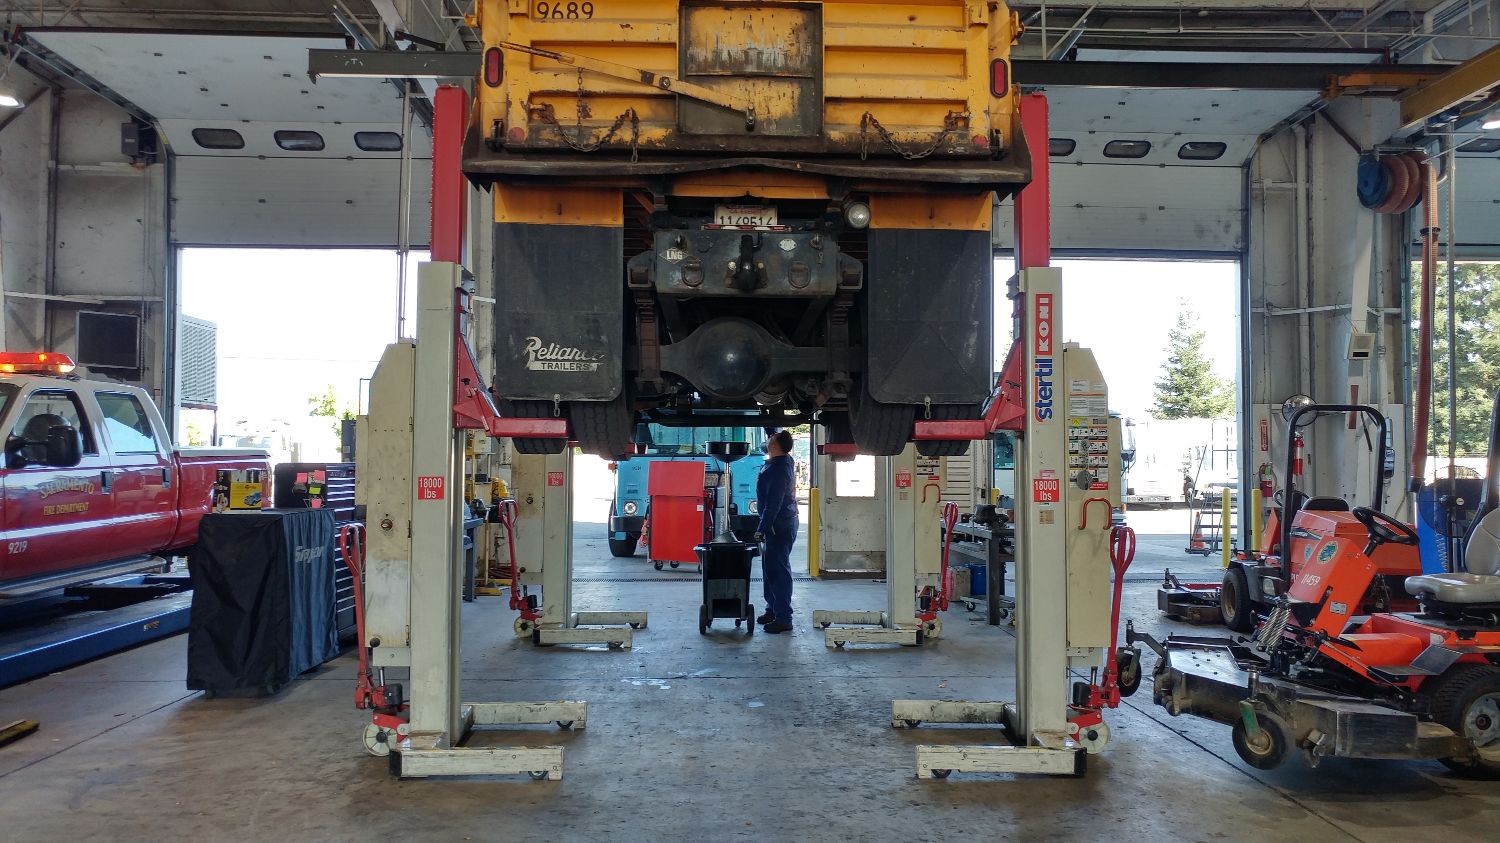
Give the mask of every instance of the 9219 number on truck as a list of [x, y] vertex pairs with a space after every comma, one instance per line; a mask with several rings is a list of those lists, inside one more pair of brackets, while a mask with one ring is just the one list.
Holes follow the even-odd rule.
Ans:
[[588, 20], [593, 18], [595, 11], [595, 4], [591, 2], [573, 2], [538, 2], [534, 4], [532, 16], [534, 20]]

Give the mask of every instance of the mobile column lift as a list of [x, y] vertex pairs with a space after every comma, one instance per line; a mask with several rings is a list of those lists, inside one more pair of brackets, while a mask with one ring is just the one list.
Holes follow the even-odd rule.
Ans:
[[814, 610], [812, 623], [824, 630], [825, 645], [841, 649], [847, 644], [893, 644], [917, 647], [942, 635], [938, 612], [945, 609], [950, 583], [946, 550], [940, 530], [942, 471], [941, 458], [920, 457], [910, 443], [899, 456], [881, 458], [887, 461], [885, 476], [892, 485], [885, 495], [887, 609], [883, 611]]
[[[917, 421], [916, 439], [986, 439], [998, 430], [1018, 431], [1016, 475], [1017, 695], [1015, 702], [897, 700], [892, 703], [892, 727], [914, 728], [924, 723], [987, 723], [1001, 726], [1008, 744], [917, 746], [916, 775], [943, 778], [955, 771], [1081, 776], [1087, 753], [1101, 750], [1110, 736], [1101, 711], [1118, 705], [1123, 689], [1139, 683], [1139, 658], [1133, 650], [1115, 647], [1122, 577], [1134, 553], [1134, 533], [1111, 523], [1112, 510], [1119, 505], [1119, 433], [1108, 420], [1107, 388], [1090, 350], [1062, 344], [1061, 273], [1050, 267], [1047, 158], [1041, 154], [1034, 159], [1034, 182], [1016, 197], [1018, 274], [1011, 282], [1010, 297], [1016, 302], [1017, 338], [983, 419]], [[1031, 149], [1044, 149], [1048, 141], [1046, 99], [1037, 93], [1021, 97], [1022, 126]], [[1069, 685], [1070, 670], [1088, 671], [1089, 681]]]
[[[363, 736], [370, 753], [389, 757], [392, 771], [400, 777], [528, 774], [537, 779], [563, 776], [562, 746], [467, 747], [466, 742], [478, 727], [551, 724], [579, 730], [587, 724], [587, 703], [575, 701], [466, 702], [460, 694], [460, 586], [462, 566], [463, 459], [466, 430], [483, 429], [492, 437], [568, 437], [564, 419], [502, 419], [479, 374], [467, 336], [472, 283], [461, 266], [466, 187], [460, 164], [467, 95], [459, 88], [442, 86], [434, 97], [432, 260], [418, 269], [418, 342], [400, 341], [387, 347], [371, 385], [370, 414], [359, 422], [359, 501], [366, 509], [369, 532], [360, 561], [359, 642], [363, 652], [356, 705], [373, 712]], [[568, 459], [566, 455], [516, 463], [523, 531], [541, 543], [531, 554], [542, 567], [517, 576], [538, 575], [545, 593], [530, 634], [537, 643], [629, 642], [629, 628], [620, 637], [575, 628], [602, 618], [571, 612], [571, 512]], [[409, 669], [408, 689], [385, 679], [386, 669]], [[606, 620], [645, 625], [645, 614], [627, 613]]]

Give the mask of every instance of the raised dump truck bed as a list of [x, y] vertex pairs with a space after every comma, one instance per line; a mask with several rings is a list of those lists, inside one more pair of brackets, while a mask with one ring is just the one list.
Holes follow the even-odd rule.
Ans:
[[[911, 438], [914, 418], [975, 418], [992, 385], [992, 208], [1027, 184], [1031, 163], [1017, 120], [1018, 91], [1009, 78], [1009, 52], [1020, 26], [1005, 4], [962, 0], [775, 2], [768, 0], [593, 0], [586, 2], [482, 0], [477, 14], [486, 47], [464, 159], [468, 176], [493, 192], [495, 219], [496, 337], [494, 385], [514, 416], [565, 416], [584, 450], [612, 457], [629, 449], [635, 423], [671, 414], [761, 409], [765, 425], [818, 421], [832, 443], [851, 442], [868, 454], [898, 453]], [[919, 446], [930, 455], [961, 452], [961, 444], [930, 441]], [[518, 440], [522, 452], [556, 449], [560, 440]]]

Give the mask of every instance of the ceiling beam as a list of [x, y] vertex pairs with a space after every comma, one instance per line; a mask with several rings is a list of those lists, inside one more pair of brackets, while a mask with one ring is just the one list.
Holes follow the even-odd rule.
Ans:
[[1500, 86], [1500, 46], [1495, 46], [1470, 59], [1428, 82], [1413, 89], [1400, 97], [1402, 129], [1418, 128], [1428, 120], [1484, 95]]
[[[1013, 60], [1012, 65], [1014, 79], [1023, 86], [1059, 87], [1255, 90], [1301, 90], [1316, 92], [1323, 91], [1332, 79], [1349, 74], [1355, 69], [1346, 64], [1300, 63], [1223, 63], [1092, 61], [1073, 62], [1028, 60]], [[1427, 65], [1402, 65], [1397, 69], [1410, 73], [1434, 70]]]

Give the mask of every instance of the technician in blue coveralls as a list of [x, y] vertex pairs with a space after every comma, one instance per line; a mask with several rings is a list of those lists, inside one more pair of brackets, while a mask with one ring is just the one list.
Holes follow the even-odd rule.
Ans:
[[796, 473], [795, 462], [791, 455], [794, 439], [788, 431], [781, 431], [771, 435], [767, 442], [767, 459], [760, 470], [757, 482], [759, 522], [754, 538], [765, 545], [762, 565], [766, 612], [756, 619], [768, 633], [780, 633], [792, 630], [791, 617], [792, 578], [789, 555], [798, 531], [798, 513], [795, 493]]

